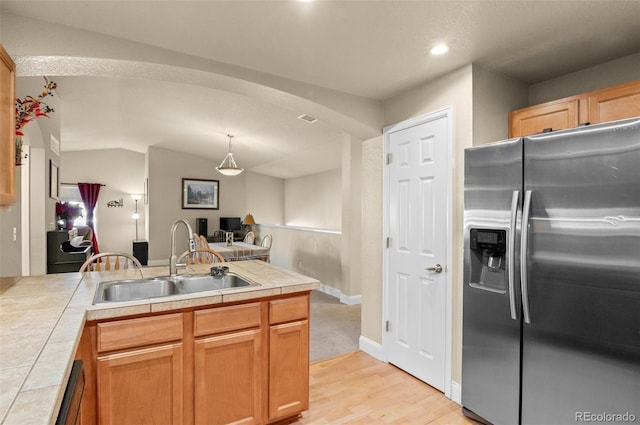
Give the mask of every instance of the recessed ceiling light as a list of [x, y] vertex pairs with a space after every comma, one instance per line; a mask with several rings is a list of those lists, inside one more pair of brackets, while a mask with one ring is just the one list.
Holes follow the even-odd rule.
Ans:
[[433, 55], [441, 55], [449, 51], [449, 47], [446, 45], [442, 44], [438, 44], [431, 49], [430, 52]]

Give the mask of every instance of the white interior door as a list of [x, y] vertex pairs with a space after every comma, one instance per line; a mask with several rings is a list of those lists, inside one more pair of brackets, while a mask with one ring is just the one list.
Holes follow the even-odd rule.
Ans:
[[450, 129], [449, 114], [434, 114], [433, 120], [428, 117], [418, 124], [387, 133], [388, 165], [388, 220], [387, 227], [389, 234], [387, 273], [387, 343], [388, 361], [441, 391], [445, 391], [445, 383], [447, 360], [446, 338], [447, 320], [447, 282], [449, 163]]

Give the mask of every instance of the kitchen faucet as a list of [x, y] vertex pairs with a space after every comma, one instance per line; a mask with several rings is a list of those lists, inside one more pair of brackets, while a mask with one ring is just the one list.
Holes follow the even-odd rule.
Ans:
[[193, 238], [193, 233], [192, 229], [189, 224], [186, 220], [182, 219], [174, 222], [171, 228], [171, 251], [169, 261], [169, 272], [170, 276], [176, 276], [178, 266], [177, 261], [177, 257], [175, 251], [175, 232], [179, 224], [181, 223], [185, 225], [188, 231], [189, 239], [189, 251], [193, 253], [196, 249], [195, 241]]

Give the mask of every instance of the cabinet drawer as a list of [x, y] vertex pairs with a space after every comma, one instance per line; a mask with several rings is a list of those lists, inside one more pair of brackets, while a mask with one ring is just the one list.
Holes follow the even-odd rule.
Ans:
[[261, 303], [246, 304], [196, 311], [194, 315], [194, 336], [200, 336], [261, 326]]
[[99, 352], [147, 345], [178, 340], [181, 340], [183, 336], [183, 313], [177, 313], [162, 316], [131, 319], [105, 323], [99, 323], [97, 326], [97, 343]]
[[308, 312], [309, 308], [308, 301], [308, 295], [293, 298], [270, 301], [269, 304], [270, 309], [269, 314], [270, 324], [287, 322], [296, 320], [305, 319], [308, 317]]

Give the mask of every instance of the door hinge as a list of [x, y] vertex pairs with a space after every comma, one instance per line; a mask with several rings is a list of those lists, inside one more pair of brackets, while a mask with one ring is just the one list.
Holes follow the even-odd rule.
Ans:
[[390, 248], [391, 243], [391, 239], [392, 238], [388, 237], [386, 239], [386, 248]]
[[393, 159], [393, 155], [392, 153], [388, 153], [386, 156], [386, 164], [389, 165], [392, 163]]
[[386, 333], [387, 332], [391, 331], [390, 330], [390, 323], [387, 319], [385, 326]]

